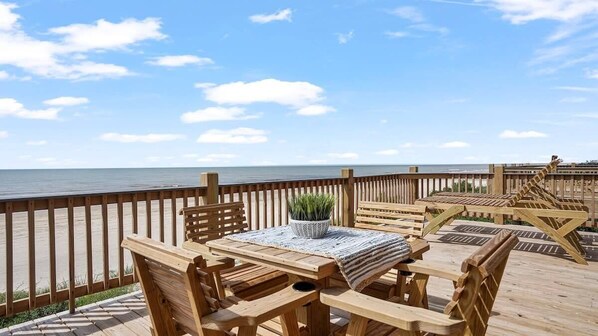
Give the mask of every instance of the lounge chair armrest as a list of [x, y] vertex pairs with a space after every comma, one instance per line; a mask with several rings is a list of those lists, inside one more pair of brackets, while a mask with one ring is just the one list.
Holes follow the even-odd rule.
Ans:
[[378, 299], [357, 292], [349, 289], [339, 288], [329, 288], [321, 291], [320, 296], [320, 300], [323, 304], [340, 309], [365, 318], [381, 322], [398, 328], [407, 331], [422, 331], [429, 332], [440, 335], [450, 335], [456, 333], [461, 332], [465, 326], [465, 321], [451, 318], [447, 315], [422, 308], [408, 306]]
[[234, 260], [230, 258], [217, 256], [211, 253], [205, 245], [188, 241], [184, 241], [181, 248], [195, 252], [196, 252], [202, 255], [208, 267], [202, 269], [202, 271], [210, 273], [213, 272], [220, 272], [235, 266]]
[[202, 326], [207, 329], [216, 330], [230, 330], [231, 328], [245, 326], [256, 326], [278, 316], [294, 310], [308, 303], [318, 299], [318, 291], [314, 290], [305, 292], [300, 292], [293, 289], [291, 285], [281, 290], [265, 297], [251, 301], [243, 301], [238, 304], [225, 309], [218, 310], [214, 313], [202, 317]]
[[399, 271], [410, 272], [414, 273], [423, 274], [453, 281], [457, 281], [463, 274], [458, 265], [448, 265], [444, 263], [422, 260], [417, 260], [412, 263], [401, 263], [394, 267]]

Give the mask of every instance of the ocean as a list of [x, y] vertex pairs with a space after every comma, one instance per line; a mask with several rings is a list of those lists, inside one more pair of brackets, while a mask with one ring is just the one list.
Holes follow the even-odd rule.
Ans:
[[[373, 175], [408, 172], [409, 165], [372, 165], [338, 166], [275, 166], [253, 167], [210, 167], [174, 168], [126, 168], [104, 169], [41, 169], [19, 170], [0, 170], [0, 199], [5, 199], [88, 193], [142, 190], [175, 187], [195, 186], [199, 185], [199, 177], [202, 172], [212, 171], [219, 173], [219, 180], [221, 184], [228, 184], [250, 182], [339, 177], [341, 168], [349, 167], [354, 169], [355, 176]], [[419, 172], [487, 172], [488, 165], [419, 165]]]

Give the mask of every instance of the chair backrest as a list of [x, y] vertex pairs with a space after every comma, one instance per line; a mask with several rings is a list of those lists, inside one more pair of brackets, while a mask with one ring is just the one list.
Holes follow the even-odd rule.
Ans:
[[185, 240], [203, 244], [208, 241], [220, 238], [229, 234], [245, 231], [248, 227], [246, 221], [244, 206], [244, 202], [232, 202], [226, 203], [187, 207], [180, 210], [180, 214], [184, 216], [185, 234]]
[[553, 155], [550, 163], [548, 164], [537, 172], [532, 179], [525, 183], [517, 193], [512, 196], [507, 204], [508, 207], [515, 206], [533, 187], [538, 186], [538, 183], [543, 180], [549, 173], [557, 169], [558, 164], [563, 161], [556, 156], [557, 155]]
[[423, 229], [426, 209], [426, 205], [417, 205], [390, 203], [360, 201], [358, 207], [355, 218], [355, 227], [359, 228], [376, 229], [376, 226], [383, 225], [391, 231], [409, 236], [421, 237]]
[[463, 261], [461, 269], [463, 274], [458, 280], [451, 300], [445, 308], [444, 312], [452, 317], [466, 320], [466, 328], [463, 335], [472, 336], [485, 335], [489, 318], [510, 252], [518, 242], [518, 238], [513, 235], [511, 231], [501, 230], [498, 234], [481, 247], [469, 257]]
[[216, 311], [219, 307], [219, 303], [210, 284], [212, 278], [206, 273], [202, 272], [199, 268], [205, 267], [205, 261], [199, 254], [175, 247], [169, 247], [159, 242], [143, 237], [133, 235], [124, 239], [121, 246], [131, 251], [137, 275], [139, 279], [151, 319], [155, 335], [180, 335], [182, 331], [194, 335], [203, 335], [201, 325], [201, 317]]

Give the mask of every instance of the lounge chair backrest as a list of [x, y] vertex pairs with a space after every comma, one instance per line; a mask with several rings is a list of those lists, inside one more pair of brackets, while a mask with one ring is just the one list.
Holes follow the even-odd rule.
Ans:
[[549, 173], [557, 169], [558, 164], [563, 161], [556, 156], [553, 156], [551, 162], [537, 172], [535, 176], [521, 187], [521, 188], [517, 193], [512, 196], [507, 204], [507, 206], [511, 207], [516, 205], [530, 190], [546, 177]]
[[220, 238], [229, 234], [245, 231], [248, 227], [246, 221], [244, 206], [244, 202], [231, 202], [227, 203], [189, 207], [186, 207], [180, 210], [180, 214], [184, 216], [185, 234], [185, 240], [204, 244], [205, 242]]
[[451, 302], [445, 308], [445, 313], [452, 317], [465, 320], [467, 325], [464, 335], [472, 336], [485, 334], [488, 321], [507, 261], [509, 254], [518, 242], [518, 238], [509, 231], [501, 230], [498, 234], [481, 247], [469, 257], [463, 261], [461, 270], [463, 274], [457, 282]]
[[422, 205], [399, 204], [395, 203], [370, 202], [360, 201], [358, 207], [355, 218], [355, 227], [367, 229], [382, 229], [382, 227], [390, 231], [402, 234], [408, 236], [422, 237], [422, 233], [424, 225], [426, 206]]
[[219, 309], [219, 304], [209, 283], [211, 277], [197, 268], [205, 267], [205, 260], [196, 253], [175, 247], [168, 247], [162, 243], [143, 237], [133, 235], [126, 238], [122, 243], [122, 247], [131, 250], [137, 276], [138, 276], [147, 305], [154, 330], [154, 335], [180, 335], [181, 331], [194, 335], [202, 335], [201, 317], [209, 314]]

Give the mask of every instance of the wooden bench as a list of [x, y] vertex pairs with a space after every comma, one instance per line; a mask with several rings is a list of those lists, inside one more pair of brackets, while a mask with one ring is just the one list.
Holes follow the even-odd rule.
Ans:
[[[381, 231], [400, 234], [411, 242], [413, 252], [411, 256], [412, 259], [423, 259], [423, 253], [429, 250], [429, 244], [422, 238], [426, 211], [426, 207], [421, 205], [414, 205], [390, 203], [360, 201], [356, 212], [354, 228]], [[364, 289], [362, 293], [381, 299], [386, 299], [394, 295], [397, 291], [399, 286], [396, 280], [388, 279], [391, 277], [382, 277]], [[331, 284], [334, 286], [343, 286], [344, 280], [340, 274], [336, 274], [331, 277]]]
[[[242, 232], [248, 229], [246, 221], [243, 201], [219, 204], [187, 207], [180, 210], [180, 214], [184, 216], [185, 234], [186, 240], [183, 244], [183, 248], [201, 253], [209, 260], [215, 258], [205, 245], [206, 242], [224, 237], [229, 234]], [[231, 268], [217, 273], [224, 288], [219, 288], [218, 295], [222, 298], [230, 294], [246, 300], [252, 300], [275, 292], [285, 287], [289, 280], [287, 275], [283, 272], [265, 267], [252, 264], [239, 264]]]
[[[399, 296], [387, 301], [375, 299], [346, 288], [329, 288], [321, 291], [320, 300], [323, 304], [351, 313], [351, 319], [348, 326], [336, 332], [335, 335], [363, 336], [368, 335], [403, 335], [422, 336], [426, 335], [481, 336], [485, 335], [488, 323], [510, 252], [519, 241], [510, 231], [503, 230], [461, 263], [461, 269], [448, 267], [443, 263], [417, 261], [400, 265], [399, 271], [415, 273], [414, 278], [415, 284], [407, 297]], [[425, 309], [426, 286], [430, 276], [442, 278], [453, 282], [455, 290], [443, 313]]]

